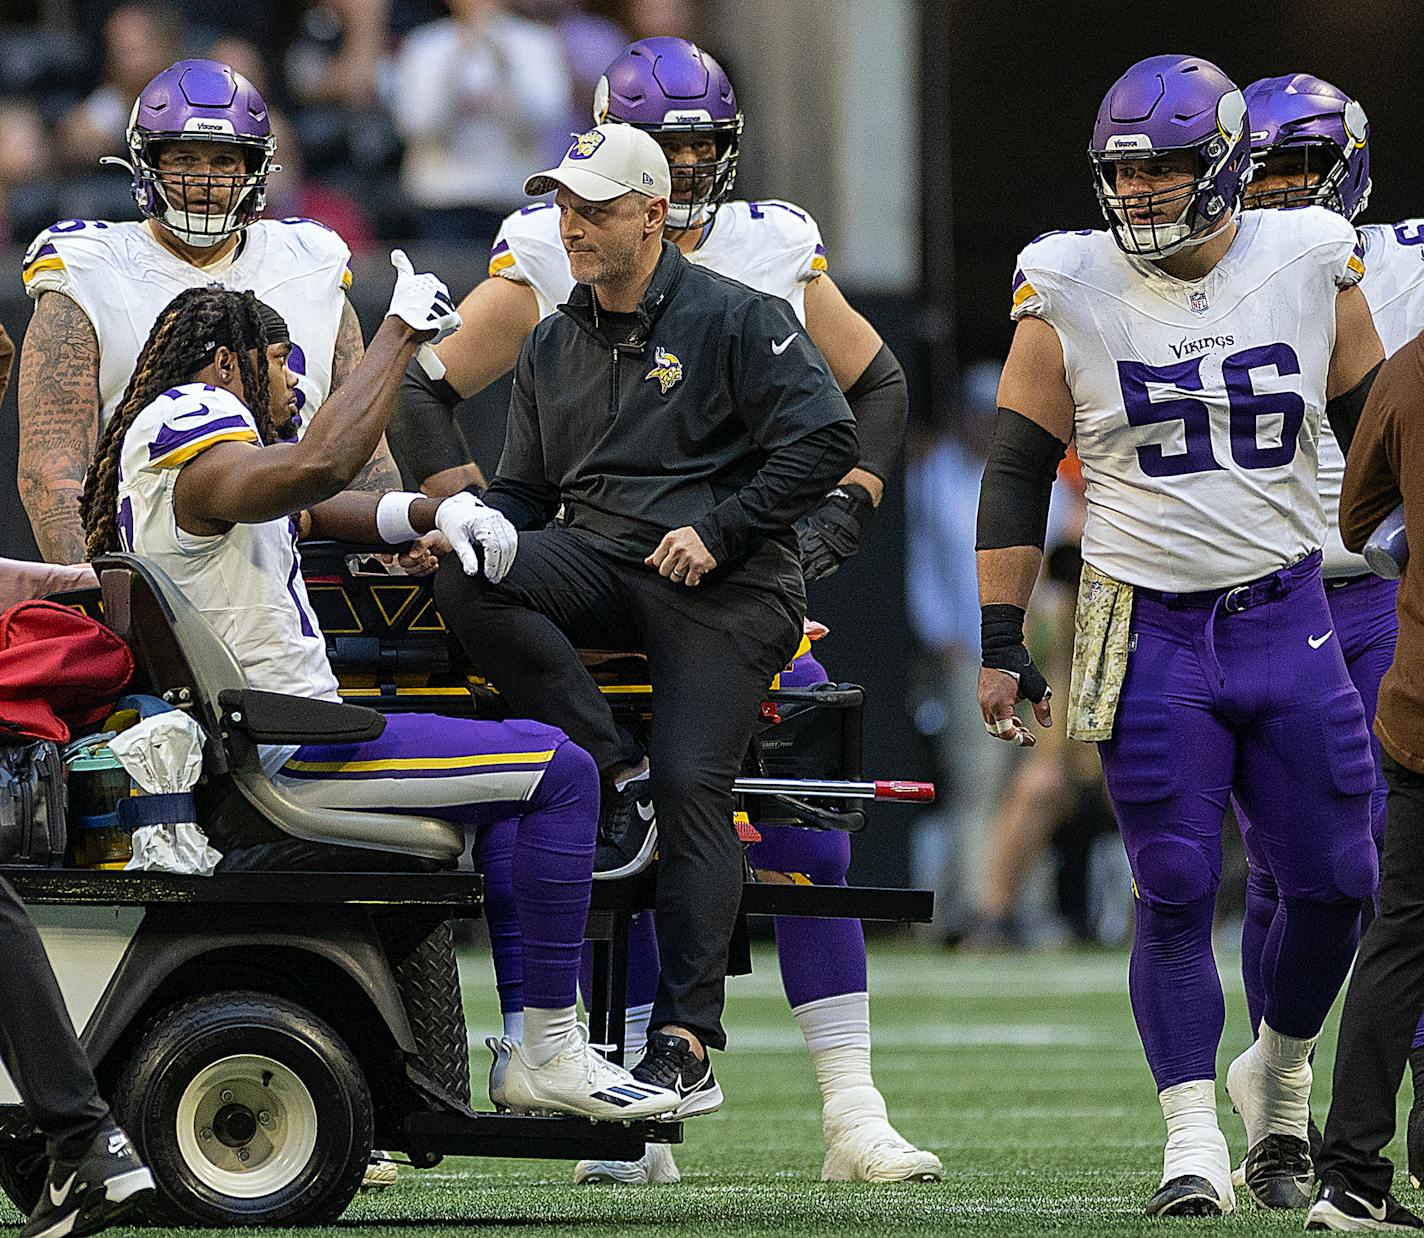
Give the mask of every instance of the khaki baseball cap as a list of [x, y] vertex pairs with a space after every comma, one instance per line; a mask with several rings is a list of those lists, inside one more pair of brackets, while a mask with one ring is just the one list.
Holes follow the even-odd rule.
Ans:
[[529, 177], [524, 184], [525, 193], [536, 196], [553, 192], [561, 185], [583, 198], [593, 201], [608, 201], [631, 191], [670, 201], [671, 183], [667, 160], [656, 140], [647, 133], [631, 125], [619, 123], [605, 123], [577, 136], [558, 167]]

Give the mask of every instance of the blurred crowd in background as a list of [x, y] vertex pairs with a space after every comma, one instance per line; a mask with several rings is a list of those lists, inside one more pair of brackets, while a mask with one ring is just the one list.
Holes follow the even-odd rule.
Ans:
[[358, 253], [387, 240], [489, 238], [504, 214], [525, 202], [521, 184], [528, 170], [558, 159], [572, 131], [588, 127], [593, 88], [604, 67], [630, 39], [697, 30], [692, 0], [632, 0], [603, 4], [568, 0], [69, 0], [5, 0], [0, 12], [0, 237], [22, 245], [56, 218], [135, 218], [122, 170], [98, 167], [100, 157], [124, 154], [124, 132], [133, 100], [149, 78], [178, 58], [197, 55], [226, 61], [252, 80], [272, 108], [282, 170], [270, 179], [268, 216], [309, 216], [335, 227]]
[[[271, 107], [281, 169], [269, 180], [268, 217], [315, 217], [338, 231], [358, 255], [395, 239], [487, 246], [504, 214], [526, 202], [521, 183], [529, 170], [557, 161], [572, 133], [590, 125], [589, 101], [602, 70], [631, 39], [663, 34], [700, 38], [723, 57], [693, 0], [54, 0], [4, 0], [0, 14], [0, 243], [23, 244], [60, 218], [136, 219], [127, 174], [97, 161], [122, 154], [129, 109], [143, 84], [178, 57], [203, 56], [226, 61], [252, 80]], [[1045, 733], [1033, 754], [988, 739], [974, 704], [979, 661], [979, 612], [974, 572], [975, 507], [995, 401], [998, 363], [965, 365], [954, 408], [917, 408], [906, 458], [906, 592], [916, 650], [915, 689], [906, 706], [932, 764], [941, 799], [910, 828], [909, 877], [938, 891], [934, 939], [971, 948], [1008, 949], [1080, 941], [1120, 944], [1129, 936], [1131, 908], [1127, 871], [1092, 746], [1066, 742], [1061, 726]], [[1035, 613], [1034, 654], [1066, 701], [1082, 484], [1068, 469], [1057, 487], [1047, 568]], [[767, 188], [794, 199], [796, 184]]]

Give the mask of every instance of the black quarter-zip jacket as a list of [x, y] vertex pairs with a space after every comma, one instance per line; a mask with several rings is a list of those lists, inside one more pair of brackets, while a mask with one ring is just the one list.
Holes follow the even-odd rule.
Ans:
[[584, 531], [619, 559], [642, 563], [669, 530], [692, 525], [721, 567], [742, 562], [769, 541], [795, 559], [793, 524], [856, 464], [859, 453], [852, 414], [827, 365], [787, 302], [687, 262], [676, 246], [666, 241], [627, 343], [613, 345], [601, 329], [593, 289], [582, 284], [527, 337], [518, 361], [504, 448], [495, 478], [483, 497], [521, 529], [543, 527], [563, 506], [563, 525]]

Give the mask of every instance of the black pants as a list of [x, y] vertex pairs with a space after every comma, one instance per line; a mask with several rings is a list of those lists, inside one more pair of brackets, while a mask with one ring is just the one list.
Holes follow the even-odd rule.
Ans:
[[436, 581], [436, 599], [447, 624], [456, 632], [475, 668], [498, 686], [513, 713], [558, 726], [593, 756], [602, 774], [639, 756], [616, 726], [606, 699], [579, 660], [575, 648], [642, 650], [648, 659], [654, 701], [650, 761], [659, 834], [657, 928], [662, 972], [650, 1026], [683, 1025], [714, 1049], [726, 1047], [721, 1022], [727, 952], [741, 896], [742, 852], [732, 825], [732, 784], [751, 740], [760, 705], [772, 677], [795, 655], [805, 609], [799, 578], [770, 570], [782, 557], [776, 547], [766, 547], [746, 565], [694, 588], [672, 584], [650, 568], [613, 558], [577, 531], [553, 528], [521, 534], [515, 564], [500, 585], [465, 576], [455, 556], [447, 556]]
[[1424, 776], [1402, 766], [1384, 754], [1383, 765], [1389, 789], [1378, 913], [1364, 936], [1345, 998], [1334, 1067], [1333, 1094], [1316, 1175], [1332, 1172], [1380, 1197], [1391, 1189], [1394, 1167], [1380, 1154], [1395, 1133], [1396, 1099], [1424, 1001]]
[[109, 1109], [99, 1096], [92, 1069], [79, 1043], [38, 932], [11, 886], [0, 878], [0, 1058], [20, 1094], [28, 1116], [46, 1137], [50, 1158], [74, 1159], [83, 1152], [109, 1116]]

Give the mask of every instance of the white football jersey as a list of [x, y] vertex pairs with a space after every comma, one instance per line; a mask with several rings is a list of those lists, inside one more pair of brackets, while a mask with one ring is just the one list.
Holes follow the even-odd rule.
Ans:
[[1295, 210], [1243, 212], [1232, 248], [1200, 281], [1181, 281], [1121, 252], [1106, 231], [1048, 234], [1024, 249], [1014, 281], [1012, 317], [1039, 316], [1057, 329], [1075, 409], [1075, 437], [1086, 486], [1087, 511], [1082, 543], [1084, 559], [1119, 581], [1169, 591], [1215, 590], [1256, 579], [1321, 548], [1325, 523], [1316, 487], [1316, 449], [1335, 334], [1335, 294], [1360, 280], [1364, 269], [1354, 230], [1343, 218], [1317, 206]]
[[[815, 220], [800, 208], [786, 202], [769, 200], [756, 202], [732, 201], [719, 205], [687, 260], [756, 289], [787, 299], [803, 323], [805, 284], [827, 271], [826, 252]], [[560, 212], [554, 204], [540, 201], [506, 217], [491, 252], [489, 274], [529, 285], [536, 293], [541, 317], [547, 317], [569, 298], [574, 282], [560, 233]]]
[[66, 220], [37, 235], [23, 259], [23, 280], [27, 293], [36, 300], [45, 291], [60, 291], [79, 303], [94, 327], [100, 351], [99, 397], [101, 430], [120, 402], [141, 351], [159, 314], [181, 290], [216, 285], [234, 290], [251, 290], [285, 317], [293, 344], [291, 367], [299, 376], [297, 405], [305, 422], [329, 395], [334, 352], [345, 299], [343, 290], [350, 287], [349, 250], [336, 232], [310, 219], [260, 220], [245, 230], [235, 256], [214, 268], [196, 268], [158, 244], [146, 223]]
[[[1366, 272], [1361, 284], [1387, 357], [1424, 330], [1424, 220], [1414, 219], [1395, 224], [1369, 224], [1358, 229]], [[1339, 503], [1345, 460], [1328, 422], [1322, 422], [1319, 452], [1318, 484], [1327, 522], [1325, 553], [1325, 575], [1332, 577], [1356, 576], [1370, 571], [1364, 558], [1345, 549], [1338, 530]]]
[[238, 524], [222, 535], [200, 536], [185, 532], [176, 522], [173, 498], [175, 484], [183, 466], [215, 444], [232, 441], [259, 443], [257, 426], [247, 407], [232, 393], [211, 385], [192, 383], [169, 389], [139, 413], [125, 435], [121, 449], [118, 494], [120, 536], [125, 548], [158, 564], [233, 650], [254, 688], [337, 701], [338, 687], [300, 569], [295, 523], [287, 517], [258, 524]]

